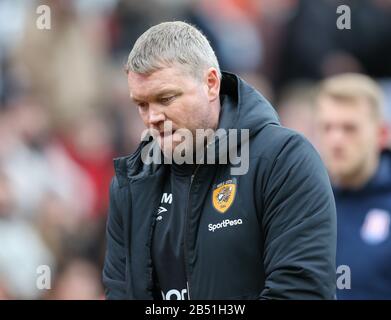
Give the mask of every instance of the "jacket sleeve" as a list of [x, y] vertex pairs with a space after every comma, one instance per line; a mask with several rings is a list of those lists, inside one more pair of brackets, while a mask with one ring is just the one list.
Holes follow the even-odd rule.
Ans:
[[262, 219], [262, 226], [264, 234], [264, 260], [265, 284], [260, 299], [334, 299], [336, 282], [335, 265], [336, 237], [336, 212], [334, 199], [327, 172], [318, 154], [309, 142], [299, 134], [293, 134], [284, 145], [271, 166], [271, 172], [264, 186], [264, 213]]
[[107, 224], [106, 227], [106, 252], [103, 270], [103, 282], [105, 289], [105, 294], [107, 299], [129, 299], [126, 294], [126, 260], [124, 238], [124, 228], [123, 221], [119, 207], [120, 188], [119, 188], [117, 180], [115, 176], [112, 180], [110, 188], [110, 201]]

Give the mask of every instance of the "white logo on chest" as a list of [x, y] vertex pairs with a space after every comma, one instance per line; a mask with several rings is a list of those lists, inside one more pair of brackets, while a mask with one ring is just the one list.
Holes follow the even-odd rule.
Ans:
[[388, 238], [391, 217], [389, 212], [385, 210], [379, 209], [371, 209], [367, 214], [364, 222], [361, 228], [361, 236], [363, 240], [369, 244], [378, 244], [384, 241]]
[[171, 204], [172, 202], [173, 196], [172, 198], [172, 193], [163, 193], [161, 200], [161, 203]]
[[[173, 196], [172, 198], [172, 193], [163, 193], [161, 200], [161, 204], [172, 204]], [[167, 212], [167, 208], [160, 206], [158, 209], [157, 213], [157, 217], [156, 220], [159, 221], [163, 219], [163, 218], [161, 214], [165, 212]]]

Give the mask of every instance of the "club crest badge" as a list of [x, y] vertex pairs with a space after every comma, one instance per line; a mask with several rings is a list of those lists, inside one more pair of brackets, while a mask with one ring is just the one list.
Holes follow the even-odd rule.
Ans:
[[219, 212], [223, 214], [227, 211], [234, 201], [236, 192], [236, 179], [231, 179], [233, 180], [228, 180], [219, 184], [214, 188], [212, 198], [213, 207]]

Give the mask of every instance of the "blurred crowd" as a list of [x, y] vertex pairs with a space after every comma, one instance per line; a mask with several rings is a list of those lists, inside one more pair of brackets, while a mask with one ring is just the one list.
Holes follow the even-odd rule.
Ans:
[[[150, 26], [166, 20], [182, 20], [195, 24], [206, 34], [216, 52], [222, 69], [237, 73], [262, 92], [275, 106], [284, 124], [302, 133], [315, 144], [313, 98], [318, 82], [328, 76], [348, 72], [364, 73], [375, 79], [384, 91], [386, 109], [385, 120], [391, 123], [391, 2], [387, 0], [145, 0], [52, 0], [48, 1], [0, 0], [0, 299], [104, 299], [101, 272], [105, 247], [105, 227], [108, 204], [108, 188], [113, 173], [112, 158], [132, 153], [139, 142], [143, 126], [136, 110], [130, 101], [124, 67], [129, 52], [138, 36]], [[351, 7], [351, 30], [339, 30], [336, 26], [336, 9], [341, 3]], [[41, 30], [36, 27], [37, 7], [44, 4], [51, 8], [51, 30]], [[49, 265], [51, 270], [51, 290], [39, 290], [36, 285], [38, 265]]]

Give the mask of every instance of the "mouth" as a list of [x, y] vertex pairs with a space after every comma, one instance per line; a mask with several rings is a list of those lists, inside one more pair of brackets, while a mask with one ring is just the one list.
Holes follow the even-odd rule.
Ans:
[[172, 135], [177, 131], [175, 130], [171, 131], [167, 131], [163, 132], [165, 131], [159, 133], [160, 137], [162, 138], [167, 137]]

